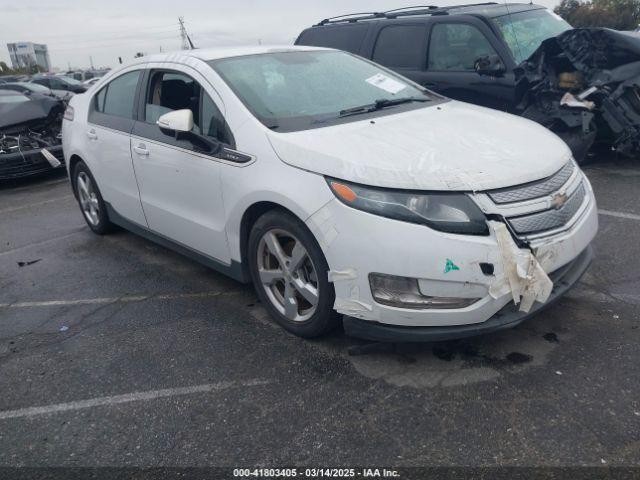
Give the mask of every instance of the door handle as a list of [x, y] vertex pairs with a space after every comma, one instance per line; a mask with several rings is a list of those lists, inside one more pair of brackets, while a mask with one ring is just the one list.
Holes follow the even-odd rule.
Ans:
[[423, 86], [428, 89], [433, 89], [437, 87], [436, 83], [430, 82], [427, 82], [423, 83]]
[[87, 137], [91, 140], [97, 140], [98, 138], [98, 136], [95, 130], [96, 129], [92, 129], [88, 131], [87, 132]]
[[143, 156], [147, 156], [149, 155], [149, 151], [144, 144], [140, 144], [137, 146], [133, 147], [133, 149], [138, 155]]

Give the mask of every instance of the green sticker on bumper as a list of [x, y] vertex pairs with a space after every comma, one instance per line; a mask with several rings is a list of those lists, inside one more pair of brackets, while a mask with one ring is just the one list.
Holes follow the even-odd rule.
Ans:
[[456, 265], [455, 265], [453, 261], [449, 259], [447, 259], [446, 262], [446, 264], [444, 272], [445, 274], [450, 272], [460, 270], [460, 268]]

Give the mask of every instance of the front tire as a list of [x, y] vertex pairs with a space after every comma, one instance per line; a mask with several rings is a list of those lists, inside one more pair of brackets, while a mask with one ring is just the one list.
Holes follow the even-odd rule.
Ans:
[[304, 338], [314, 338], [329, 332], [339, 323], [339, 316], [333, 309], [335, 294], [333, 287], [328, 280], [328, 264], [316, 240], [304, 224], [288, 212], [279, 209], [267, 212], [257, 220], [250, 233], [248, 245], [248, 259], [251, 276], [258, 296], [276, 322], [291, 333]]
[[86, 164], [80, 160], [76, 165], [73, 171], [73, 185], [79, 205], [86, 223], [93, 232], [99, 235], [103, 235], [113, 230], [113, 225], [109, 220], [105, 204], [94, 178]]

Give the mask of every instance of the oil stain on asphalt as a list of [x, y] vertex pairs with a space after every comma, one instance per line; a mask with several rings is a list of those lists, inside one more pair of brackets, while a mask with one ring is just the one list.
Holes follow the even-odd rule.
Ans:
[[546, 364], [550, 355], [559, 345], [557, 335], [549, 336], [527, 328], [520, 328], [480, 338], [428, 344], [404, 344], [361, 355], [349, 356], [350, 360], [357, 371], [366, 377], [383, 380], [391, 385], [419, 388], [450, 387], [494, 381], [507, 373], [512, 374], [523, 373], [526, 369]]
[[[559, 346], [558, 335], [542, 328], [544, 322], [542, 318], [538, 320], [541, 331], [524, 326], [482, 337], [447, 342], [394, 344], [390, 343], [368, 344], [338, 334], [332, 339], [313, 343], [313, 347], [331, 356], [347, 360], [363, 376], [377, 380], [382, 380], [392, 385], [417, 388], [452, 387], [495, 381], [505, 374], [522, 374], [529, 368], [542, 366], [548, 363], [550, 354]], [[278, 329], [262, 306], [251, 304], [250, 315], [263, 324]]]

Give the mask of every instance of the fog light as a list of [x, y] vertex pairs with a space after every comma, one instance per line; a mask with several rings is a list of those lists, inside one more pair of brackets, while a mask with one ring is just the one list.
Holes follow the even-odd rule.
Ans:
[[399, 308], [412, 309], [416, 310], [423, 309], [458, 309], [467, 307], [480, 300], [478, 298], [437, 297], [424, 295], [420, 292], [417, 279], [413, 278], [395, 276], [382, 274], [372, 273], [369, 278], [372, 294], [376, 302], [381, 304]]

